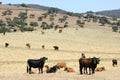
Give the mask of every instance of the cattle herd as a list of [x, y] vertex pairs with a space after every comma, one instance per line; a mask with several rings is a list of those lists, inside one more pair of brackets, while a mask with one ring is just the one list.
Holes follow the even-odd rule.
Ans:
[[[48, 58], [46, 57], [42, 57], [39, 59], [28, 59], [27, 62], [27, 73], [31, 74], [32, 72], [32, 70], [30, 69], [34, 68], [38, 68], [39, 72], [39, 73], [43, 73], [43, 71], [44, 69], [46, 73], [55, 73], [56, 71], [62, 69], [60, 68], [64, 68], [64, 71], [69, 72], [75, 72], [75, 71], [72, 67], [68, 67], [66, 66], [66, 62], [62, 61], [64, 62], [59, 62], [55, 65], [51, 67], [47, 66], [49, 65], [44, 65], [46, 60], [48, 60]], [[94, 74], [95, 72], [96, 71], [100, 71], [98, 72], [102, 71], [105, 71], [105, 67], [97, 67], [97, 63], [98, 65], [100, 61], [100, 58], [94, 57], [90, 58], [80, 58], [79, 61], [79, 68], [80, 74]], [[114, 59], [111, 61], [113, 62], [113, 66], [117, 65], [116, 61], [117, 63], [117, 61], [118, 60]]]
[[[69, 67], [66, 66], [66, 62], [60, 62], [55, 65], [51, 67], [47, 66], [49, 65], [44, 65], [46, 60], [48, 60], [48, 58], [47, 57], [43, 57], [39, 59], [28, 59], [27, 62], [27, 73], [31, 74], [32, 72], [32, 70], [30, 69], [34, 68], [38, 68], [39, 72], [39, 73], [43, 73], [43, 68], [46, 68], [46, 73], [55, 73], [58, 69], [61, 70], [59, 69], [64, 68], [64, 71], [71, 72], [75, 72], [75, 70], [73, 68]], [[80, 74], [94, 74], [96, 70], [97, 71], [104, 71], [105, 69], [105, 67], [97, 67], [98, 63], [99, 65], [100, 59], [101, 58], [94, 57], [90, 58], [86, 58], [84, 54], [82, 52], [82, 57], [80, 58], [78, 62], [79, 62], [79, 70]], [[112, 62], [113, 67], [117, 66], [117, 59], [113, 59]], [[59, 49], [59, 47], [57, 46], [53, 46], [54, 50], [58, 51]], [[29, 50], [31, 47], [30, 43], [26, 43], [26, 45], [28, 48]], [[9, 45], [9, 43], [5, 43], [5, 44], [6, 49]], [[42, 45], [42, 49], [45, 49], [45, 45]]]
[[[31, 44], [30, 43], [26, 43], [25, 45], [29, 50], [31, 48]], [[59, 47], [57, 46], [53, 46], [53, 49], [57, 51], [59, 50]], [[7, 48], [10, 44], [9, 43], [5, 43], [5, 47]], [[44, 49], [45, 49], [45, 45], [42, 45], [41, 48]]]

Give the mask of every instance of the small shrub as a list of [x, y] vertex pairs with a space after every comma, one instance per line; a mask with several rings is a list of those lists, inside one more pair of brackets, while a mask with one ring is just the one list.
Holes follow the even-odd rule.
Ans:
[[31, 27], [25, 27], [21, 30], [26, 31], [33, 31], [35, 29]]

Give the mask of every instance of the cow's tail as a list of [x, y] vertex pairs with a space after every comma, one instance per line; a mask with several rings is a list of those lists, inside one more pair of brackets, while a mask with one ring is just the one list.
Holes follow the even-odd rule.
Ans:
[[27, 63], [27, 74], [29, 71], [29, 65]]

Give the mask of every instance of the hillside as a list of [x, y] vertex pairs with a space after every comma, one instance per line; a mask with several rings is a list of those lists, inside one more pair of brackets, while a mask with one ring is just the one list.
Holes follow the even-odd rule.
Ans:
[[120, 9], [115, 9], [117, 10], [108, 10], [104, 11], [96, 12], [96, 14], [99, 14], [112, 17], [119, 18], [120, 18]]
[[[120, 18], [120, 9], [115, 9], [117, 10], [112, 10], [100, 11], [96, 12], [88, 11], [86, 13], [90, 12], [102, 15], [111, 17]], [[48, 9], [53, 8], [55, 7], [49, 7], [41, 5], [33, 4], [25, 4], [27, 7], [32, 8], [44, 10], [50, 10]], [[57, 12], [65, 14], [66, 13], [70, 11], [66, 11], [61, 9], [56, 8], [56, 9], [60, 10]], [[73, 13], [73, 15], [78, 15], [82, 13], [80, 13]], [[13, 4], [16, 6], [21, 6], [21, 4]], [[71, 13], [72, 13], [72, 12], [71, 11]]]
[[[5, 30], [2, 30], [1, 28], [0, 32], [8, 31], [9, 32], [13, 31], [15, 28], [15, 32], [17, 30], [25, 31], [30, 31], [42, 28], [47, 29], [55, 28], [55, 29], [71, 27], [77, 28], [81, 27], [82, 28], [86, 27], [87, 28], [100, 29], [112, 31], [112, 25], [113, 23], [117, 24], [118, 21], [113, 19], [112, 17], [107, 17], [100, 15], [98, 15], [94, 13], [89, 13], [73, 15], [75, 14], [70, 12], [64, 14], [59, 12], [59, 9], [55, 8], [49, 8], [48, 10], [44, 10], [39, 8], [40, 9], [33, 7], [35, 8], [25, 7], [18, 6], [6, 5], [0, 5], [0, 12], [1, 10], [0, 18], [1, 22], [0, 24], [2, 28], [4, 25]], [[119, 32], [118, 28], [116, 29], [115, 27], [115, 32]]]
[[[90, 12], [102, 15], [111, 17], [120, 18], [120, 9], [117, 9], [113, 10], [108, 10], [104, 11], [92, 12], [91, 10]], [[31, 4], [25, 4], [26, 6], [32, 8], [46, 10], [50, 10], [48, 9], [52, 8], [54, 7], [49, 7], [41, 5]], [[66, 13], [70, 11], [66, 11], [61, 9], [55, 8], [59, 10], [58, 12], [61, 13], [65, 14]], [[70, 12], [74, 15], [78, 15], [82, 13], [74, 13]], [[22, 4], [13, 4], [16, 6], [20, 6]], [[90, 11], [87, 12], [85, 13], [87, 13]]]

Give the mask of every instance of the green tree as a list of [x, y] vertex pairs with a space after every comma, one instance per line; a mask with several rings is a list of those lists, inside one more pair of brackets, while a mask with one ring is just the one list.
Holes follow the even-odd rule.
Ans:
[[43, 29], [47, 29], [48, 24], [46, 22], [42, 22], [41, 26], [39, 26]]
[[30, 26], [34, 27], [38, 26], [38, 23], [36, 22], [30, 22]]
[[27, 20], [27, 13], [25, 13], [21, 12], [18, 16], [19, 16], [24, 22], [26, 18]]
[[52, 21], [54, 20], [54, 16], [52, 15], [50, 15], [49, 20]]
[[30, 14], [30, 18], [34, 18], [35, 16], [35, 14]]
[[24, 3], [23, 3], [19, 6], [25, 7], [29, 7]]
[[0, 27], [3, 27], [4, 25], [4, 23], [1, 19], [0, 21]]
[[0, 2], [1, 5], [3, 3], [1, 2]]
[[78, 20], [77, 19], [76, 24], [82, 28], [83, 28], [85, 23], [80, 20]]
[[118, 30], [118, 26], [113, 26], [112, 29], [113, 32], [117, 32]]
[[55, 14], [56, 15], [57, 14], [59, 10], [56, 8], [52, 8], [48, 9], [48, 14]]
[[39, 16], [38, 19], [38, 21], [42, 21], [43, 20], [43, 16]]
[[109, 24], [111, 22], [105, 17], [100, 17], [99, 22], [99, 24], [100, 22], [103, 27], [105, 24]]
[[7, 10], [3, 12], [2, 13], [3, 16], [10, 15], [12, 14], [12, 11], [11, 10]]

